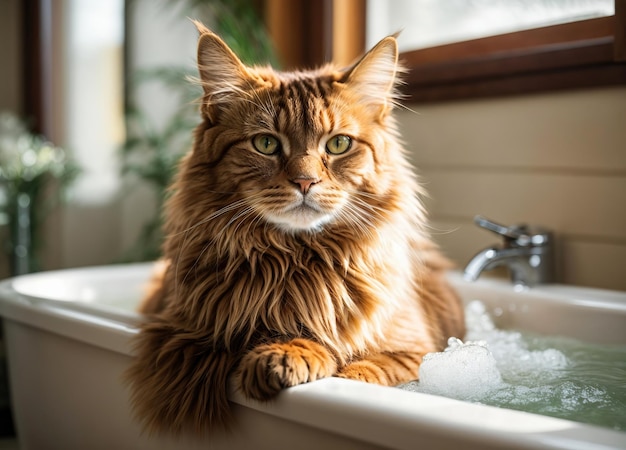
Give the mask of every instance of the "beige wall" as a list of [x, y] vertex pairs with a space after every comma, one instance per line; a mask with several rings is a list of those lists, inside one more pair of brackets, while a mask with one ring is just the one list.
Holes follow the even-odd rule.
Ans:
[[619, 87], [498, 99], [468, 101], [431, 105], [410, 105], [415, 112], [403, 111], [399, 113], [400, 125], [412, 158], [431, 197], [426, 201], [432, 220], [434, 237], [450, 257], [462, 268], [477, 251], [499, 241], [496, 236], [473, 225], [473, 215], [480, 214], [504, 224], [527, 223], [547, 226], [556, 232], [559, 280], [570, 284], [626, 290], [626, 88]]

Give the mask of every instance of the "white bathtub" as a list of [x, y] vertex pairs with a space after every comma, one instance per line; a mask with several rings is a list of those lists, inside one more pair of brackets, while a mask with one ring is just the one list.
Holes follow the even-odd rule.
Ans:
[[[453, 449], [554, 448], [593, 449], [626, 448], [626, 433], [568, 421], [334, 378], [327, 379], [289, 389], [270, 404], [258, 404], [232, 394], [237, 423], [229, 435], [214, 436], [209, 444], [191, 439], [176, 440], [160, 437], [142, 436], [138, 427], [131, 419], [125, 389], [119, 380], [132, 355], [128, 341], [136, 332], [135, 324], [142, 319], [131, 310], [141, 295], [141, 284], [148, 278], [151, 264], [141, 264], [49, 272], [25, 276], [0, 283], [0, 314], [3, 318], [14, 414], [21, 449], [218, 449], [371, 449], [375, 448], [420, 449]], [[567, 335], [598, 343], [626, 343], [626, 293], [581, 289], [554, 285], [519, 293], [505, 282], [482, 279], [472, 284], [464, 283], [456, 273], [450, 276], [466, 300], [481, 299], [489, 309], [501, 309], [497, 325], [546, 333]]]

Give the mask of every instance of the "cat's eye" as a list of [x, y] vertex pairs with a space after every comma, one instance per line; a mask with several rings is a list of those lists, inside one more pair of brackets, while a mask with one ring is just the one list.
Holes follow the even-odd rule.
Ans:
[[262, 134], [254, 137], [252, 143], [256, 150], [263, 154], [270, 155], [275, 154], [280, 148], [280, 144], [279, 140], [275, 137], [271, 135], [266, 134]]
[[351, 138], [345, 135], [336, 135], [326, 142], [326, 151], [331, 154], [337, 155], [342, 154], [349, 150], [351, 148], [352, 142]]

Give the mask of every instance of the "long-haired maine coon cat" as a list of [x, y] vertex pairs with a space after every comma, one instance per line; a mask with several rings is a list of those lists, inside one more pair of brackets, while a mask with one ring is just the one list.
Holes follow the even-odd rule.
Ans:
[[425, 353], [442, 350], [449, 336], [464, 337], [464, 321], [459, 299], [444, 280], [449, 264], [428, 236], [424, 211], [418, 197], [423, 193], [404, 155], [392, 114], [399, 63], [395, 37], [384, 38], [354, 65], [345, 69], [328, 65], [318, 69], [283, 73], [264, 67], [246, 67], [219, 37], [199, 23], [198, 63], [203, 95], [193, 148], [182, 161], [167, 204], [163, 272], [142, 307], [148, 318], [136, 339], [136, 357], [127, 374], [135, 412], [147, 430], [161, 432], [205, 431], [229, 422], [228, 384], [252, 399], [269, 400], [286, 387], [334, 376], [393, 386], [416, 378]]

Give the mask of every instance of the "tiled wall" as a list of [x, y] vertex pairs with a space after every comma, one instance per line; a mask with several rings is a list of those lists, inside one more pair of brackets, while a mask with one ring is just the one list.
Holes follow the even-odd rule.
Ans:
[[434, 237], [450, 257], [462, 268], [477, 251], [499, 241], [496, 236], [473, 225], [473, 215], [480, 214], [504, 224], [525, 223], [541, 225], [553, 229], [557, 239], [557, 266], [559, 281], [568, 284], [626, 290], [626, 87], [617, 87], [571, 92], [427, 105], [408, 105], [415, 112], [399, 111], [398, 116], [402, 132], [413, 161], [430, 195], [426, 202], [432, 221]]

